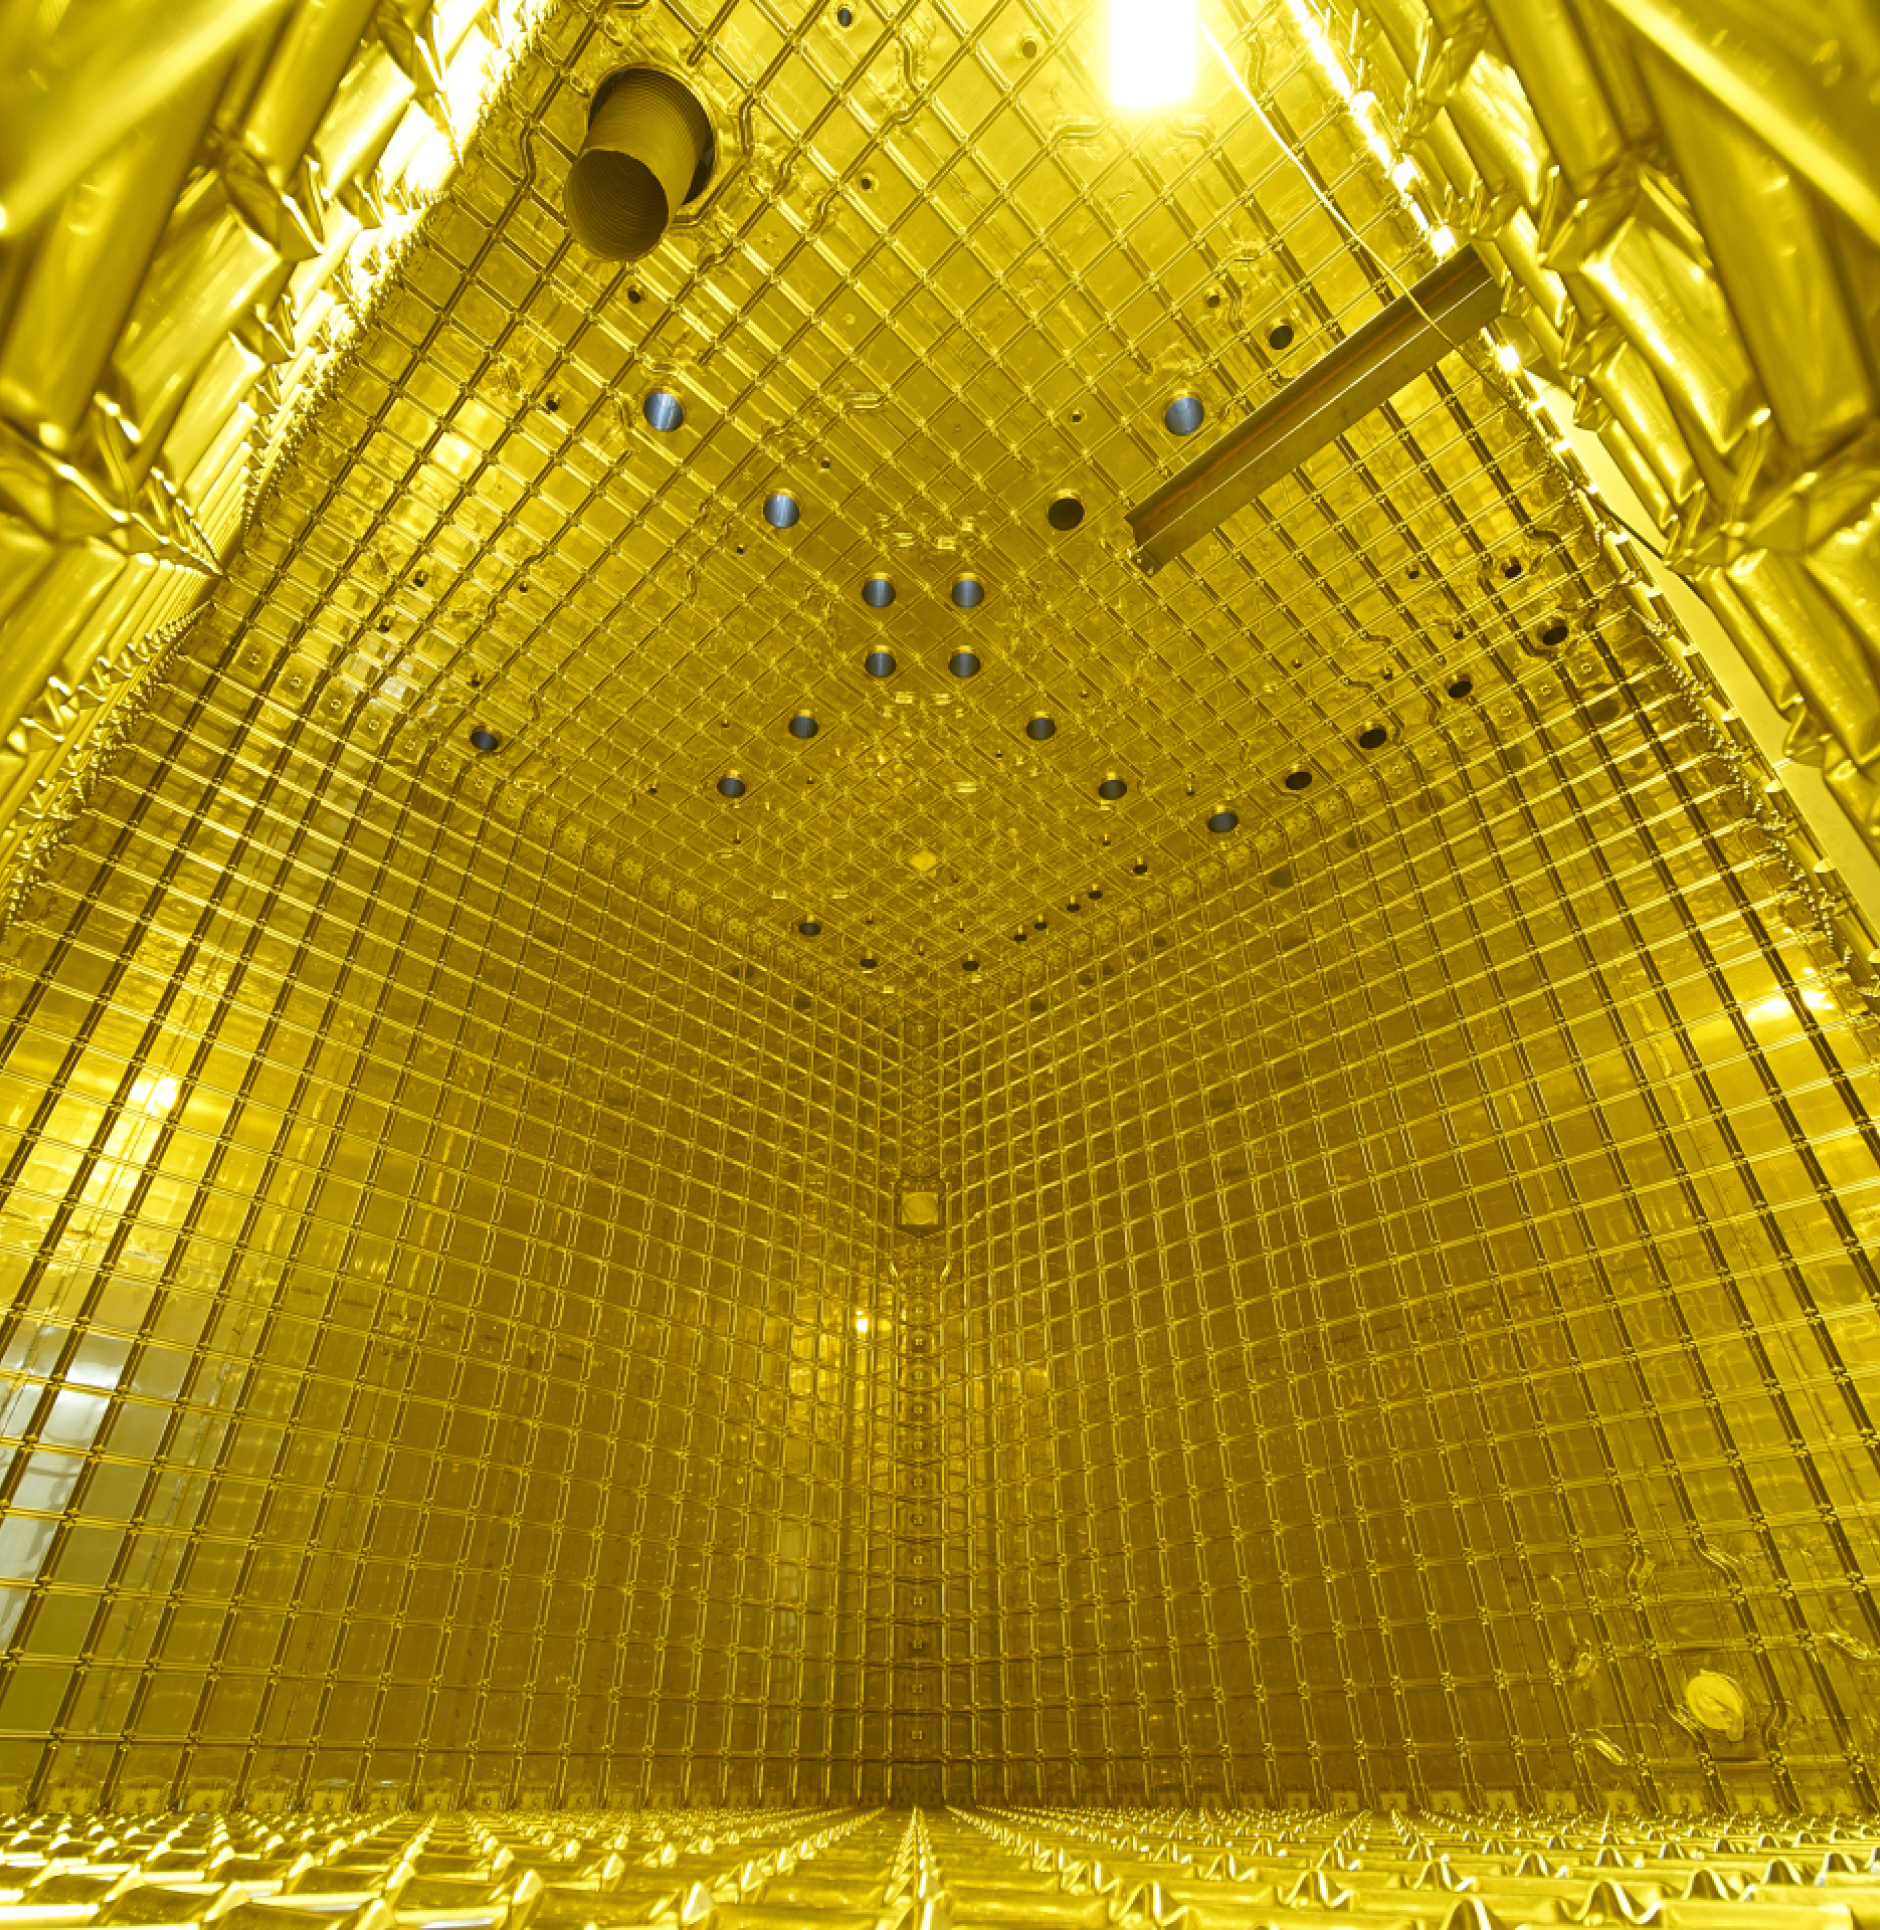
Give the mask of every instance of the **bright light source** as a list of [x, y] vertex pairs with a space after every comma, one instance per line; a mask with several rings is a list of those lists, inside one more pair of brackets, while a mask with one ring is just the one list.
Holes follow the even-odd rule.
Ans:
[[1129, 110], [1167, 106], [1187, 99], [1196, 91], [1198, 76], [1199, 0], [1109, 0], [1110, 92], [1115, 105]]
[[1521, 359], [1518, 351], [1508, 343], [1498, 344], [1496, 351], [1496, 359], [1500, 367], [1505, 371], [1511, 373], [1519, 371], [1521, 367]]
[[1430, 237], [1433, 248], [1441, 256], [1446, 257], [1455, 251], [1457, 243], [1453, 230], [1446, 225], [1435, 228]]
[[133, 1081], [131, 1099], [148, 1116], [159, 1117], [166, 1115], [175, 1105], [180, 1090], [178, 1081], [172, 1077], [160, 1077], [154, 1080], [140, 1079]]

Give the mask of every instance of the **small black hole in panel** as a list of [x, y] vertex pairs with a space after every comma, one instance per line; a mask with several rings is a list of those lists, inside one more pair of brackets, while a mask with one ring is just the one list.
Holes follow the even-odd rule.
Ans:
[[1281, 322], [1270, 331], [1268, 339], [1271, 347], [1277, 350], [1283, 350], [1289, 347], [1295, 339], [1295, 330], [1289, 322]]
[[1299, 769], [1288, 773], [1283, 781], [1286, 788], [1295, 791], [1301, 791], [1310, 786], [1313, 781], [1313, 775], [1309, 770]]
[[1061, 532], [1066, 532], [1077, 528], [1085, 518], [1085, 508], [1080, 500], [1071, 496], [1064, 496], [1053, 501], [1047, 511], [1047, 520], [1051, 527]]
[[1472, 678], [1465, 675], [1454, 679], [1447, 687], [1447, 693], [1451, 698], [1459, 701], [1467, 698], [1472, 694], [1474, 687]]
[[1540, 642], [1549, 647], [1557, 647], [1567, 641], [1569, 634], [1569, 626], [1563, 621], [1557, 621], [1541, 631]]
[[1372, 751], [1382, 748], [1388, 741], [1388, 732], [1383, 726], [1372, 726], [1367, 728], [1358, 735], [1357, 742], [1361, 749]]

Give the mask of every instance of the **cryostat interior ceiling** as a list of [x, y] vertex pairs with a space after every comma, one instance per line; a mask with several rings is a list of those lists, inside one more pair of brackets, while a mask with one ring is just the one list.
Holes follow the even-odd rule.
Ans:
[[[1199, 93], [1177, 113], [1125, 116], [1109, 105], [1097, 7], [571, 6], [455, 3], [254, 15], [242, 55], [80, 176], [0, 273], [10, 535], [1, 605], [26, 644], [8, 668], [0, 856], [50, 841], [178, 646], [333, 724], [362, 752], [550, 819], [850, 974], [895, 990], [1013, 961], [1215, 847], [1210, 822], [1274, 843], [1362, 770], [1401, 790], [1546, 660], [1644, 628], [1678, 647], [1678, 607], [1743, 723], [1870, 873], [1876, 686], [1858, 627], [1872, 597], [1873, 199], [1845, 105], [1872, 65], [1861, 33], [1842, 33], [1814, 122], [1786, 52], [1749, 25], [1695, 82], [1672, 8], [1578, 0], [1433, 23], [1414, 0], [1350, 12], [1288, 0], [1215, 9]], [[1474, 339], [1151, 581], [1132, 562], [1123, 512], [1367, 319], [1443, 251], [1479, 247], [1508, 304], [1502, 346]], [[716, 129], [712, 178], [653, 255], [621, 268], [570, 237], [563, 188], [597, 84], [636, 62], [686, 76]], [[1562, 429], [1612, 464], [1641, 549], [1589, 498]], [[1773, 106], [1753, 137], [1734, 119], [1760, 70]], [[684, 413], [664, 432], [645, 413], [657, 393]], [[773, 528], [762, 505], [783, 491], [798, 520]]]
[[[357, 365], [315, 411], [217, 608], [242, 682], [318, 677], [361, 743], [561, 812], [760, 928], [821, 924], [813, 949], [848, 973], [873, 957], [890, 985], [994, 964], [1200, 852], [1217, 812], [1257, 826], [1494, 696], [1576, 635], [1634, 621], [1556, 466], [1484, 349], [1471, 345], [1151, 583], [1130, 565], [1125, 509], [1379, 306], [1433, 257], [1402, 196], [1355, 134], [1286, 7], [1238, 12], [1228, 46], [1295, 161], [1218, 67], [1189, 115], [1119, 120], [1093, 77], [1098, 23], [1079, 10], [790, 10], [740, 3], [696, 36], [678, 8], [557, 18], [388, 288]], [[628, 266], [600, 262], [568, 237], [560, 194], [595, 84], [635, 59], [683, 71], [712, 110], [720, 141], [714, 185], [652, 256]], [[1184, 396], [1207, 412], [1192, 443], [1164, 421]], [[678, 398], [684, 423], [662, 433], [644, 407], [655, 393]], [[774, 529], [763, 505], [788, 492], [801, 519]], [[1077, 527], [1053, 526], [1064, 498], [1083, 506]]]

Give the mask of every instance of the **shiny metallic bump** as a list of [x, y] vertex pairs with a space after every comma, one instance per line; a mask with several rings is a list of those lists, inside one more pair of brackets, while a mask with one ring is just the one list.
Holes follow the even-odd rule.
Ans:
[[789, 720], [787, 727], [789, 735], [801, 741], [807, 741], [817, 735], [820, 727], [817, 719], [807, 714], [799, 714]]
[[1239, 821], [1237, 814], [1231, 810], [1224, 809], [1211, 814], [1207, 821], [1207, 828], [1211, 833], [1224, 834], [1231, 832], [1237, 828]]
[[772, 492], [764, 501], [762, 512], [765, 521], [774, 529], [785, 530], [795, 527], [800, 520], [801, 510], [797, 498], [786, 492]]
[[1171, 400], [1164, 413], [1164, 426], [1172, 434], [1179, 437], [1189, 437], [1200, 429], [1206, 417], [1206, 408], [1201, 399], [1192, 395], [1184, 395]]
[[972, 610], [981, 606], [986, 600], [986, 591], [982, 582], [975, 578], [966, 577], [958, 580], [951, 586], [950, 599], [957, 608], [964, 610]]
[[655, 431], [663, 434], [677, 431], [685, 422], [685, 410], [678, 397], [668, 391], [654, 391], [645, 398], [643, 405], [644, 418]]
[[498, 749], [501, 741], [498, 735], [486, 727], [479, 726], [472, 729], [469, 735], [469, 741], [479, 753], [489, 753]]
[[1097, 794], [1100, 799], [1111, 802], [1119, 800], [1126, 794], [1129, 788], [1126, 780], [1112, 776], [1100, 782], [1097, 788]]
[[734, 799], [745, 795], [747, 787], [742, 779], [734, 775], [724, 775], [717, 781], [716, 788], [719, 794], [725, 798]]
[[1043, 742], [1049, 740], [1056, 734], [1057, 726], [1054, 720], [1048, 716], [1038, 715], [1028, 720], [1024, 727], [1026, 736], [1036, 742]]
[[878, 575], [865, 580], [862, 589], [863, 601], [871, 608], [879, 610], [887, 608], [895, 601], [896, 591], [892, 580], [885, 576]]
[[897, 661], [890, 652], [883, 650], [870, 652], [864, 659], [863, 668], [871, 678], [884, 679], [894, 675], [897, 669]]
[[688, 87], [672, 75], [637, 66], [609, 75], [595, 92], [581, 149], [567, 176], [563, 200], [570, 227], [585, 247], [610, 260], [634, 260], [657, 248], [678, 208], [701, 192], [709, 181], [713, 151], [711, 125], [703, 107]]
[[974, 653], [967, 651], [957, 651], [948, 660], [948, 669], [953, 676], [960, 679], [968, 679], [978, 675], [982, 667], [981, 659]]

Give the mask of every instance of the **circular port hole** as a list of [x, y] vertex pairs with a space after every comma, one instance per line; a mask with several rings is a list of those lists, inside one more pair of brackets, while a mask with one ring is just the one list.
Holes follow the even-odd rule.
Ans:
[[487, 754], [499, 748], [501, 740], [497, 734], [485, 727], [478, 726], [469, 733], [469, 741], [478, 752]]
[[863, 600], [872, 609], [885, 609], [895, 601], [895, 587], [890, 579], [884, 576], [876, 576], [867, 580], [862, 587]]
[[897, 667], [896, 661], [892, 654], [886, 651], [875, 651], [868, 654], [864, 661], [863, 667], [870, 678], [885, 679], [895, 674]]
[[852, 8], [845, 6], [837, 8], [836, 18], [839, 25], [846, 28], [852, 25], [855, 17]]
[[1457, 678], [1448, 684], [1447, 693], [1451, 698], [1459, 701], [1467, 698], [1472, 694], [1474, 687], [1472, 678], [1465, 675]]
[[792, 737], [801, 741], [806, 741], [814, 737], [820, 728], [817, 719], [804, 713], [792, 718], [789, 722], [787, 728]]
[[979, 608], [987, 598], [984, 585], [976, 578], [966, 577], [953, 584], [950, 591], [950, 599], [957, 608], [968, 610]]
[[1237, 814], [1230, 810], [1222, 810], [1211, 815], [1207, 821], [1208, 829], [1214, 834], [1225, 834], [1237, 828], [1239, 821]]
[[1103, 801], [1118, 801], [1127, 793], [1128, 786], [1126, 781], [1116, 777], [1109, 777], [1102, 781], [1097, 788], [1097, 794]]
[[814, 920], [805, 920], [798, 923], [796, 929], [799, 934], [808, 937], [820, 936], [822, 929], [820, 923]]
[[1047, 509], [1047, 521], [1053, 529], [1064, 532], [1076, 529], [1084, 521], [1085, 509], [1081, 501], [1075, 497], [1067, 495], [1054, 500]]
[[1569, 634], [1569, 626], [1563, 621], [1555, 621], [1541, 632], [1540, 641], [1548, 647], [1558, 647], [1567, 641]]
[[801, 511], [797, 498], [786, 492], [775, 492], [766, 497], [763, 507], [764, 520], [774, 529], [784, 530], [794, 527], [800, 521]]
[[1191, 395], [1183, 395], [1169, 402], [1164, 414], [1164, 424], [1169, 432], [1179, 437], [1186, 437], [1198, 431], [1204, 422], [1206, 413], [1205, 406], [1199, 398]]
[[716, 789], [721, 796], [730, 799], [734, 799], [744, 796], [747, 787], [743, 780], [733, 775], [725, 775], [717, 781]]
[[1524, 572], [1525, 565], [1520, 560], [1511, 560], [1503, 565], [1501, 573], [1506, 580], [1513, 580], [1519, 578]]
[[951, 656], [948, 663], [948, 670], [958, 679], [968, 679], [977, 675], [982, 667], [981, 659], [974, 653], [966, 651], [958, 651]]
[[1295, 328], [1288, 322], [1280, 322], [1269, 333], [1269, 346], [1277, 350], [1284, 350], [1291, 346], [1295, 338]]
[[865, 971], [872, 971], [876, 969], [878, 962], [875, 957], [865, 955], [859, 960], [860, 968]]
[[1388, 731], [1384, 727], [1374, 725], [1363, 730], [1358, 736], [1356, 741], [1361, 748], [1367, 751], [1374, 751], [1383, 747], [1388, 741]]
[[683, 425], [685, 418], [683, 405], [675, 395], [665, 391], [655, 391], [647, 396], [643, 404], [643, 413], [646, 421], [657, 432], [664, 434], [676, 431]]
[[1294, 791], [1301, 791], [1310, 786], [1313, 781], [1313, 775], [1309, 770], [1299, 769], [1288, 773], [1283, 780], [1285, 787]]
[[1024, 726], [1027, 737], [1038, 742], [1046, 741], [1055, 735], [1057, 727], [1053, 719], [1045, 716], [1034, 716]]

